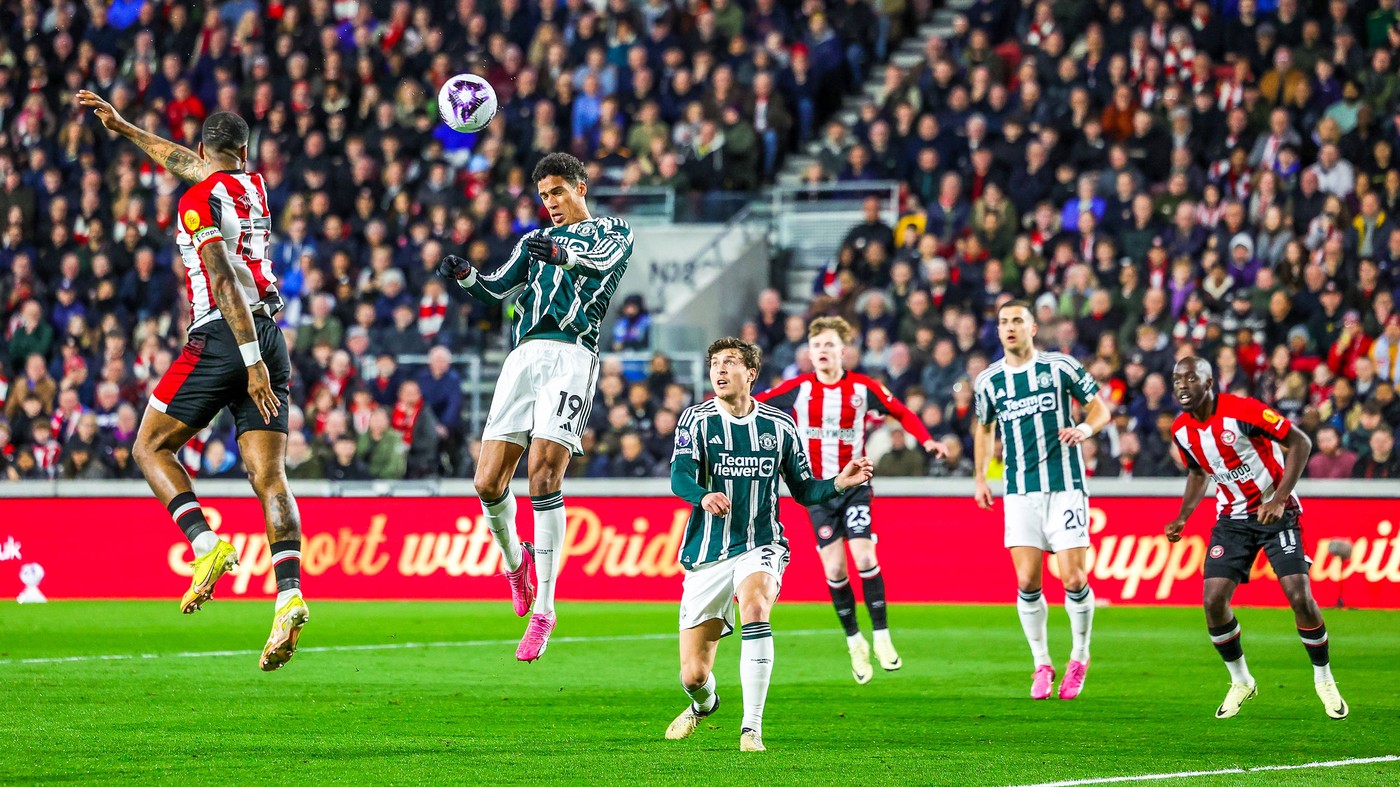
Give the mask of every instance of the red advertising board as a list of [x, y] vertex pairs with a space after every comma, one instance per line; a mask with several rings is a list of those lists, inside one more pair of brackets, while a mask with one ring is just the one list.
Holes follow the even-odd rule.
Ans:
[[[507, 596], [497, 554], [475, 498], [304, 498], [299, 501], [304, 525], [303, 570], [308, 596], [325, 599], [499, 599]], [[189, 549], [177, 527], [152, 498], [0, 500], [0, 593], [13, 598], [21, 589], [19, 566], [38, 562], [45, 570], [40, 590], [50, 598], [177, 598], [187, 586]], [[969, 498], [877, 497], [873, 511], [889, 598], [894, 602], [1008, 603], [1015, 597], [1014, 575], [1002, 543], [1001, 504], [992, 514], [978, 510]], [[579, 497], [568, 499], [569, 529], [559, 590], [563, 599], [679, 601], [681, 579], [676, 556], [688, 509], [671, 497]], [[1160, 532], [1179, 507], [1179, 498], [1099, 497], [1091, 501], [1091, 581], [1099, 599], [1118, 604], [1199, 604], [1201, 571], [1214, 515], [1211, 501], [1204, 503], [1178, 544], [1168, 543]], [[1393, 523], [1400, 508], [1394, 499], [1306, 499], [1303, 527], [1317, 599], [1328, 606], [1342, 593], [1348, 605], [1400, 609], [1400, 536]], [[239, 550], [242, 565], [219, 588], [220, 597], [267, 597], [275, 584], [257, 500], [229, 498], [203, 501], [210, 523]], [[821, 601], [828, 597], [806, 513], [786, 498], [783, 512], [794, 554], [782, 588], [784, 600]], [[1242, 604], [1283, 605], [1284, 599], [1275, 582], [1257, 581], [1241, 587], [1236, 599]], [[1328, 554], [1330, 540], [1351, 539], [1354, 551], [1345, 559]], [[522, 502], [520, 528], [526, 539], [532, 530], [529, 504]], [[1273, 577], [1261, 556], [1254, 573], [1259, 580]], [[1048, 596], [1060, 599], [1057, 581], [1047, 580]]]

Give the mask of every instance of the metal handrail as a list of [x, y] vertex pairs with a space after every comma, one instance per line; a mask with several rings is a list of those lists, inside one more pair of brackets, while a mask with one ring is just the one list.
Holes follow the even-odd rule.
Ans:
[[[674, 223], [676, 214], [676, 196], [674, 188], [659, 186], [633, 186], [627, 187], [607, 186], [589, 188], [589, 197], [596, 202], [605, 202], [621, 198], [660, 199], [660, 212], [654, 212], [649, 210], [633, 212], [611, 205], [610, 209], [638, 218], [654, 219], [664, 223]], [[648, 202], [642, 205], [652, 204]]]
[[[479, 353], [456, 353], [451, 356], [451, 365], [466, 367], [458, 370], [462, 373], [463, 391], [470, 402], [470, 413], [468, 417], [473, 433], [481, 430], [483, 418], [481, 414], [482, 397], [481, 390], [483, 359]], [[409, 366], [427, 366], [428, 354], [403, 354], [396, 356], [396, 361], [400, 367]]]

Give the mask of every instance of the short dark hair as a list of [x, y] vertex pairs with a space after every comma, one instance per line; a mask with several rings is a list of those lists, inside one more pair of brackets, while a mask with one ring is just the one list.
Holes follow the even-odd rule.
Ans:
[[757, 345], [746, 342], [739, 338], [730, 336], [718, 339], [707, 348], [706, 361], [707, 368], [714, 355], [723, 350], [737, 350], [744, 364], [747, 368], [757, 372], [761, 371], [762, 363], [762, 351]]
[[577, 158], [567, 153], [557, 152], [545, 156], [536, 166], [533, 172], [532, 182], [537, 183], [546, 177], [559, 176], [573, 186], [577, 186], [581, 182], [586, 181], [586, 171], [582, 162]]
[[237, 114], [230, 112], [216, 112], [208, 117], [203, 124], [201, 134], [202, 142], [206, 148], [225, 153], [236, 153], [248, 144], [249, 128], [246, 122]]
[[1004, 303], [998, 307], [997, 312], [998, 318], [1004, 310], [1015, 308], [1023, 308], [1027, 310], [1033, 323], [1037, 322], [1035, 312], [1031, 304], [1024, 300], [1020, 299], [1013, 299]]

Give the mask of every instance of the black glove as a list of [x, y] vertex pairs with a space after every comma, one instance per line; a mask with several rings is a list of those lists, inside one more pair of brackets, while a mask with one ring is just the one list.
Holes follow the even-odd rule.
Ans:
[[525, 241], [525, 246], [532, 261], [538, 261], [545, 264], [558, 265], [567, 265], [570, 261], [566, 250], [542, 234], [538, 234]]
[[442, 278], [456, 281], [460, 281], [468, 277], [472, 271], [472, 266], [468, 261], [455, 255], [448, 255], [441, 260], [437, 268], [437, 274]]

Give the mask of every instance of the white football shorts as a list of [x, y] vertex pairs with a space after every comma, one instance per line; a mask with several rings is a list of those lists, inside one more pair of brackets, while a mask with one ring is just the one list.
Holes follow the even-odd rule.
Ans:
[[773, 576], [781, 588], [782, 575], [789, 560], [789, 549], [779, 545], [763, 545], [705, 567], [685, 572], [679, 618], [679, 629], [684, 631], [711, 619], [723, 619], [725, 628], [722, 637], [733, 632], [736, 617], [735, 604], [737, 589], [751, 574], [762, 572]]
[[1090, 546], [1088, 527], [1088, 496], [1081, 490], [1009, 494], [1004, 497], [1005, 515], [1004, 547], [1033, 547], [1050, 553]]
[[575, 456], [582, 455], [581, 434], [587, 424], [596, 386], [599, 366], [597, 356], [582, 347], [551, 340], [536, 340], [522, 343], [507, 356], [498, 379], [482, 439], [504, 441], [527, 447], [532, 438], [544, 438], [567, 446]]

